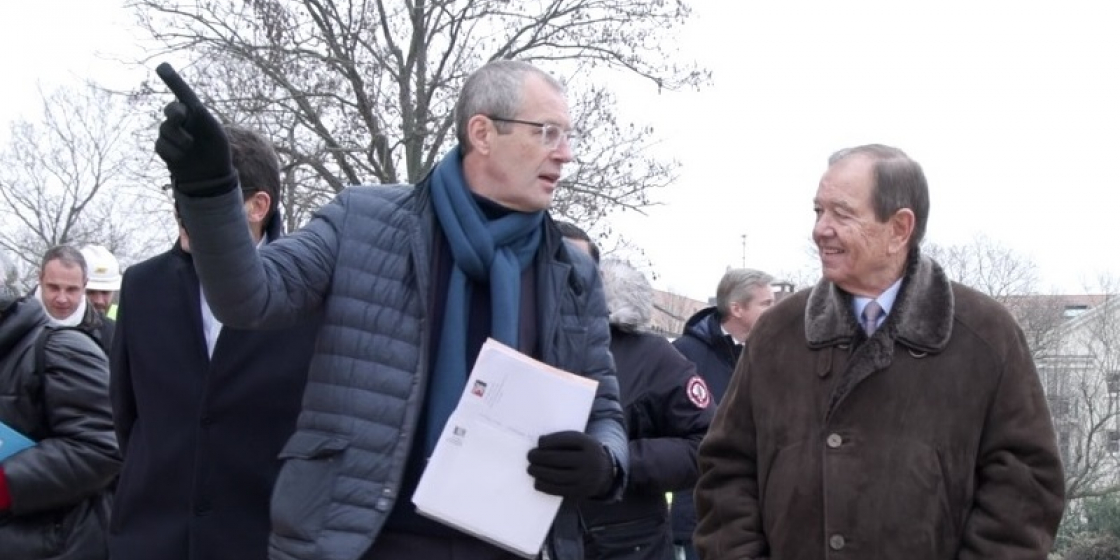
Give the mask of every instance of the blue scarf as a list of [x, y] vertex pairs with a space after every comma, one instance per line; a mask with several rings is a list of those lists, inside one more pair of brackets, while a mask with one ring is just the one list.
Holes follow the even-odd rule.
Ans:
[[448, 286], [439, 346], [428, 386], [427, 435], [427, 453], [433, 449], [448, 418], [457, 404], [467, 380], [467, 336], [472, 286], [489, 284], [491, 299], [491, 337], [513, 348], [518, 348], [521, 273], [532, 261], [542, 238], [543, 210], [531, 213], [513, 212], [493, 220], [488, 220], [466, 186], [461, 165], [461, 148], [455, 148], [434, 168], [431, 180], [431, 195], [436, 216], [450, 246], [454, 264]]

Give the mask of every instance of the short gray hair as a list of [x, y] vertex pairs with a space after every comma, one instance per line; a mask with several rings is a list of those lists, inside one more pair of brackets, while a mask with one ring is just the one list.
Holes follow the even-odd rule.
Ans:
[[904, 208], [910, 209], [915, 215], [914, 229], [909, 244], [910, 249], [917, 248], [923, 239], [927, 226], [930, 207], [928, 184], [921, 166], [900, 149], [880, 144], [869, 144], [840, 150], [831, 155], [828, 161], [830, 167], [843, 159], [856, 155], [864, 155], [873, 160], [875, 183], [872, 193], [872, 204], [877, 221], [885, 222], [897, 211]]
[[[515, 118], [522, 104], [522, 89], [525, 82], [530, 76], [538, 76], [560, 93], [564, 91], [564, 86], [548, 73], [527, 62], [505, 59], [500, 59], [489, 62], [471, 74], [467, 79], [461, 91], [455, 107], [455, 122], [457, 139], [464, 154], [470, 152], [467, 124], [474, 115], [492, 115], [504, 118]], [[505, 132], [505, 123], [495, 123], [500, 132]]]
[[609, 313], [609, 324], [628, 332], [638, 332], [651, 323], [654, 296], [652, 286], [646, 276], [627, 262], [615, 259], [605, 259], [599, 265], [605, 297]]
[[738, 268], [728, 270], [721, 279], [717, 287], [716, 302], [717, 310], [722, 319], [730, 316], [730, 307], [733, 302], [747, 305], [751, 303], [753, 287], [770, 287], [776, 279], [766, 272], [747, 268]]

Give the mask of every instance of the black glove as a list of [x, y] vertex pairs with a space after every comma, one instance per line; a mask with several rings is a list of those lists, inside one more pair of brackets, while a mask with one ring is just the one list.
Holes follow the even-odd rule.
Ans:
[[539, 437], [538, 447], [528, 452], [528, 473], [535, 478], [534, 486], [538, 491], [567, 498], [582, 499], [604, 495], [612, 488], [615, 476], [614, 460], [600, 442], [582, 432], [572, 431], [562, 431]]
[[164, 109], [165, 119], [160, 126], [158, 138], [155, 145], [156, 152], [165, 162], [173, 180], [174, 188], [183, 194], [191, 196], [212, 196], [231, 191], [237, 187], [237, 177], [233, 166], [229, 143], [223, 127], [208, 111], [193, 91], [169, 64], [163, 63], [156, 68], [157, 74], [175, 95], [178, 100], [168, 104]]

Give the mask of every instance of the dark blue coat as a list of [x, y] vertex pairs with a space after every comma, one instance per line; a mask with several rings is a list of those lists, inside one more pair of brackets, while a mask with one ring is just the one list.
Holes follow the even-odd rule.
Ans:
[[590, 501], [581, 506], [581, 513], [587, 528], [585, 534], [585, 557], [590, 560], [668, 560], [674, 557], [670, 536], [666, 492], [694, 487], [698, 476], [697, 449], [711, 422], [715, 407], [709, 403], [708, 391], [696, 377], [696, 369], [665, 338], [649, 333], [632, 332], [611, 326], [611, 351], [615, 359], [630, 444], [630, 466], [629, 481], [622, 502], [610, 504]]
[[[721, 329], [720, 317], [715, 307], [708, 307], [699, 311], [687, 321], [682, 335], [673, 342], [678, 351], [695, 364], [697, 371], [704, 379], [715, 403], [719, 403], [726, 391], [739, 356], [739, 351], [725, 337]], [[696, 514], [691, 491], [682, 491], [674, 494], [671, 510], [671, 519], [674, 542], [691, 542], [693, 529], [696, 523]]]
[[267, 558], [270, 492], [280, 467], [279, 452], [294, 429], [316, 333], [316, 322], [275, 331], [247, 331], [223, 326], [211, 360], [208, 356], [202, 325], [199, 282], [189, 254], [177, 248], [130, 267], [124, 275], [111, 364], [111, 390], [117, 434], [125, 460], [119, 483], [111, 522], [110, 549], [113, 560], [247, 560]]

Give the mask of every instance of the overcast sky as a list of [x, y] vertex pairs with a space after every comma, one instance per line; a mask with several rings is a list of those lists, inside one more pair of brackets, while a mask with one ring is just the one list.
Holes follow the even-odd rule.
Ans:
[[940, 244], [964, 243], [981, 233], [1034, 259], [1042, 267], [1045, 288], [1076, 292], [1103, 270], [1120, 273], [1114, 223], [1120, 200], [1115, 162], [1120, 158], [1120, 10], [1114, 2], [957, 2], [736, 2], [701, 0], [682, 46], [713, 70], [714, 84], [704, 92], [657, 96], [645, 87], [644, 112], [657, 114], [665, 149], [683, 163], [679, 182], [660, 195], [665, 206], [651, 210], [647, 217], [621, 216], [618, 225], [645, 248], [660, 277], [658, 285], [699, 298], [710, 296], [725, 267], [742, 265], [742, 235], [746, 233], [746, 265], [771, 271], [794, 271], [816, 262], [805, 254], [813, 219], [811, 201], [829, 154], [842, 147], [874, 142], [899, 146], [923, 165], [930, 183], [932, 208], [927, 239]]
[[[1042, 267], [1046, 287], [1075, 292], [1102, 271], [1120, 272], [1113, 225], [1120, 202], [1114, 161], [1120, 160], [1120, 9], [1115, 2], [950, 1], [926, 2], [696, 0], [694, 17], [679, 40], [682, 55], [695, 57], [713, 72], [713, 85], [701, 92], [659, 94], [637, 83], [619, 92], [627, 116], [652, 123], [664, 141], [657, 148], [682, 162], [679, 182], [655, 195], [664, 205], [643, 215], [617, 215], [614, 225], [645, 250], [658, 275], [656, 286], [706, 300], [726, 267], [742, 265], [746, 235], [746, 265], [774, 272], [794, 271], [816, 265], [806, 251], [812, 223], [811, 201], [828, 154], [840, 148], [874, 141], [899, 146], [922, 164], [930, 181], [932, 204], [928, 240], [942, 244], [964, 243], [980, 232], [1031, 257]], [[126, 25], [132, 17], [113, 0], [41, 0], [0, 4], [0, 70], [6, 78], [0, 120], [35, 107], [38, 84], [75, 83], [86, 75], [121, 83], [137, 79], [103, 56], [124, 51], [132, 41]]]

